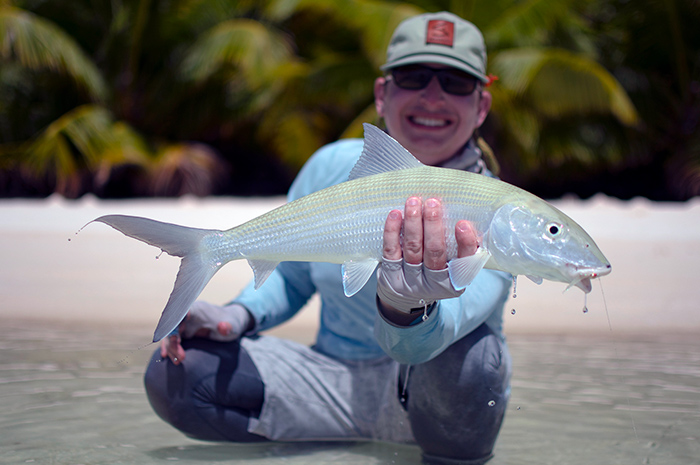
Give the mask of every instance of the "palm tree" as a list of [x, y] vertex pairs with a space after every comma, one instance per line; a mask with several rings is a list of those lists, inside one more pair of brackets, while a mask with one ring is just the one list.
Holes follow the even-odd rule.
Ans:
[[[50, 101], [35, 125], [23, 128], [21, 139], [0, 138], [0, 167], [21, 166], [37, 180], [45, 180], [55, 191], [74, 197], [88, 190], [103, 192], [121, 166], [138, 166], [131, 188], [140, 193], [181, 194], [194, 184], [182, 179], [203, 180], [193, 192], [207, 193], [214, 180], [198, 170], [208, 170], [217, 175], [227, 171], [215, 159], [216, 151], [196, 143], [187, 149], [187, 139], [208, 142], [221, 147], [249, 147], [242, 152], [273, 153], [289, 165], [297, 169], [314, 150], [339, 135], [350, 120], [372, 99], [372, 81], [379, 58], [376, 38], [386, 33], [386, 22], [395, 23], [416, 11], [414, 7], [386, 2], [345, 1], [261, 2], [249, 1], [185, 0], [175, 3], [154, 1], [114, 2], [109, 6], [80, 1], [69, 10], [44, 4], [37, 9], [75, 32], [75, 41], [57, 25], [35, 14], [9, 5], [6, 0], [2, 7], [3, 41], [3, 70], [13, 67], [36, 81], [36, 67], [21, 54], [32, 47], [17, 48], [12, 39], [20, 23], [34, 44], [55, 44], [42, 55], [45, 62], [68, 55], [80, 57], [79, 65], [63, 69], [42, 65], [47, 74], [63, 73], [79, 83], [92, 83], [92, 94], [66, 93], [60, 105]], [[228, 156], [234, 166], [248, 161], [235, 150]], [[212, 157], [208, 162], [188, 163], [185, 154], [195, 154], [193, 158]], [[0, 109], [0, 120], [16, 121]], [[173, 169], [176, 160], [183, 165], [177, 174]], [[89, 134], [90, 142], [75, 140]], [[70, 14], [90, 10], [90, 15]], [[332, 31], [333, 42], [324, 39]], [[167, 187], [169, 178], [177, 185]], [[357, 30], [366, 31], [358, 39]], [[0, 73], [0, 83], [8, 83]]]
[[[622, 162], [629, 150], [626, 134], [639, 123], [638, 115], [625, 91], [613, 75], [597, 62], [594, 43], [580, 12], [581, 4], [572, 0], [533, 0], [518, 2], [507, 0], [494, 0], [490, 2], [462, 1], [420, 1], [412, 2], [429, 10], [449, 10], [473, 22], [483, 31], [489, 55], [488, 71], [499, 79], [489, 89], [493, 96], [493, 109], [482, 132], [494, 148], [503, 168], [502, 176], [511, 182], [535, 189], [534, 180], [540, 180], [553, 170], [565, 179], [567, 173], [577, 172], [581, 166], [610, 166]], [[373, 109], [369, 106], [346, 134], [359, 137], [360, 120], [374, 117]]]
[[[372, 83], [383, 56], [388, 23], [392, 29], [399, 21], [421, 11], [407, 4], [353, 0], [311, 0], [296, 2], [274, 1], [242, 2], [237, 11], [227, 10], [199, 35], [196, 41], [185, 51], [180, 71], [183, 78], [201, 88], [214, 89], [223, 86], [229, 114], [223, 116], [224, 125], [233, 125], [238, 130], [252, 127], [256, 143], [266, 151], [272, 152], [296, 169], [320, 146], [339, 136], [354, 117], [372, 101]], [[212, 18], [211, 10], [199, 8], [208, 2], [193, 2], [195, 7], [188, 9], [188, 19], [197, 24], [205, 24], [201, 17]]]
[[629, 3], [612, 0], [600, 0], [598, 9], [591, 12], [593, 26], [600, 40], [598, 44], [602, 63], [624, 83], [643, 120], [643, 130], [637, 133], [636, 165], [649, 166], [643, 174], [652, 178], [656, 186], [652, 186], [647, 194], [662, 199], [686, 199], [700, 194], [700, 53], [700, 33], [696, 25], [700, 22], [700, 9], [695, 1], [664, 0], [660, 1], [641, 0]]
[[[108, 148], [114, 139], [100, 135], [108, 128], [108, 115], [100, 111], [93, 111], [108, 98], [107, 86], [98, 70], [73, 39], [52, 23], [31, 13], [12, 6], [7, 1], [0, 5], [0, 58], [3, 64], [0, 73], [1, 82], [18, 86], [26, 79], [45, 73], [57, 74], [71, 80], [80, 92], [84, 92], [86, 100], [95, 102], [93, 107], [64, 116], [46, 129], [35, 143], [11, 139], [12, 127], [7, 116], [22, 108], [10, 98], [2, 100], [7, 103], [0, 113], [3, 117], [0, 123], [7, 134], [6, 141], [0, 148], [0, 159], [5, 167], [14, 165], [18, 161], [24, 159], [28, 149], [37, 149], [27, 161], [27, 166], [32, 174], [44, 176], [55, 172], [57, 191], [69, 195], [75, 192], [79, 183], [79, 165], [90, 166], [99, 156], [95, 151], [97, 147]], [[85, 150], [83, 164], [74, 158], [71, 146], [77, 146]], [[30, 120], [40, 117], [25, 110], [24, 114]]]
[[[295, 171], [317, 147], [340, 136], [361, 136], [361, 121], [376, 121], [371, 84], [379, 71], [390, 36], [398, 22], [421, 11], [450, 10], [474, 22], [484, 33], [489, 51], [489, 71], [500, 79], [491, 87], [495, 105], [482, 133], [495, 149], [504, 167], [504, 178], [525, 186], [555, 171], [567, 180], [586, 170], [625, 166], [645, 160], [637, 112], [620, 83], [620, 64], [605, 58], [615, 56], [613, 39], [625, 32], [624, 18], [605, 29], [596, 8], [616, 0], [557, 0], [492, 1], [422, 0], [403, 2], [372, 0], [209, 0], [93, 2], [74, 0], [71, 8], [62, 8], [61, 2], [38, 2], [33, 14], [0, 0], [0, 171], [7, 173], [22, 164], [36, 178], [43, 178], [71, 197], [87, 190], [108, 193], [117, 182], [128, 183], [130, 192], [178, 195], [184, 192], [211, 193], [217, 174], [228, 173], [236, 179], [275, 178], [277, 193], [286, 188], [275, 174], [252, 175], [258, 169], [274, 165], [275, 157]], [[35, 38], [33, 46], [20, 46], [15, 37], [20, 37]], [[219, 161], [223, 155], [232, 167], [230, 174]], [[687, 167], [691, 151], [676, 161]], [[690, 50], [676, 47], [678, 55], [691, 56]]]
[[[223, 172], [219, 157], [211, 150], [203, 150], [195, 144], [159, 142], [148, 141], [124, 119], [126, 104], [135, 93], [133, 86], [110, 88], [108, 80], [76, 41], [54, 23], [33, 13], [16, 7], [6, 0], [0, 6], [0, 88], [0, 92], [7, 94], [6, 105], [0, 107], [0, 168], [11, 176], [19, 175], [27, 178], [41, 190], [44, 183], [52, 190], [68, 197], [75, 197], [89, 190], [100, 192], [109, 181], [115, 168], [129, 165], [137, 167], [141, 175], [137, 179], [146, 187], [134, 187], [138, 192], [153, 195], [191, 192], [202, 195], [209, 193], [216, 178]], [[132, 28], [131, 54], [120, 74], [133, 76], [139, 52], [138, 37], [143, 31], [143, 20], [147, 13], [142, 7], [135, 10], [135, 21], [139, 27]], [[21, 95], [24, 88], [31, 98], [39, 99], [38, 105], [27, 105], [27, 95]], [[196, 154], [194, 164], [185, 157], [172, 155], [179, 153]], [[30, 124], [17, 125], [18, 117], [23, 112]], [[112, 21], [124, 20], [122, 15], [118, 15]], [[28, 82], [46, 86], [27, 86]], [[73, 82], [73, 87], [67, 86], [64, 81]], [[179, 161], [181, 168], [173, 164]]]

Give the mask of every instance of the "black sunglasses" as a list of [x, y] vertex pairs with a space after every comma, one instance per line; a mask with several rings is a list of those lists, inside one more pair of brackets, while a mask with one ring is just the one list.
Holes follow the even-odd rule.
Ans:
[[410, 90], [420, 90], [425, 88], [430, 82], [434, 76], [437, 76], [441, 88], [447, 93], [455, 95], [464, 96], [472, 94], [477, 89], [478, 79], [465, 72], [452, 68], [441, 68], [437, 69], [422, 65], [408, 65], [392, 69], [387, 79], [393, 80], [399, 88]]

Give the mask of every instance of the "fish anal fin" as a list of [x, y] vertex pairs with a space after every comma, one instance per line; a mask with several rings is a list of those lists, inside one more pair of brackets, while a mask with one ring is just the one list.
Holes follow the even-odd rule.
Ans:
[[476, 276], [483, 268], [491, 257], [491, 255], [485, 248], [479, 247], [474, 255], [453, 259], [448, 262], [448, 269], [451, 281], [456, 290], [462, 289], [471, 283]]
[[255, 289], [257, 289], [265, 282], [275, 269], [280, 262], [276, 261], [262, 260], [253, 260], [249, 259], [248, 262], [253, 271], [254, 275]]
[[365, 134], [363, 152], [350, 174], [348, 179], [351, 180], [382, 173], [404, 169], [415, 168], [425, 166], [419, 161], [413, 155], [394, 139], [382, 130], [370, 124], [365, 123], [364, 128]]
[[342, 266], [342, 272], [344, 292], [347, 297], [351, 297], [364, 287], [364, 286], [374, 273], [379, 262], [375, 259], [365, 259], [367, 260], [351, 261], [345, 262]]

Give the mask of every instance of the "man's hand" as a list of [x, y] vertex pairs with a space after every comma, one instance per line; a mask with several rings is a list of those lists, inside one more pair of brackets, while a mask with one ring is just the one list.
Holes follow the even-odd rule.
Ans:
[[183, 338], [201, 337], [219, 341], [233, 341], [252, 328], [254, 321], [251, 315], [243, 306], [236, 304], [225, 306], [219, 306], [200, 301], [193, 304], [185, 318], [178, 328], [178, 334], [169, 335], [161, 341], [161, 357], [171, 359], [175, 365], [179, 365], [185, 357], [185, 351], [181, 344]]
[[[456, 291], [450, 282], [447, 267], [447, 250], [442, 205], [438, 199], [427, 199], [424, 204], [419, 197], [411, 197], [406, 202], [403, 219], [400, 210], [392, 210], [386, 219], [383, 241], [383, 262], [379, 270], [378, 291], [384, 316], [395, 323], [403, 325], [415, 320], [416, 316], [408, 316], [410, 309], [429, 305], [440, 299], [458, 297], [463, 291]], [[473, 255], [478, 247], [478, 236], [469, 221], [461, 221], [456, 224], [455, 233], [459, 258]], [[403, 244], [401, 237], [403, 225]]]

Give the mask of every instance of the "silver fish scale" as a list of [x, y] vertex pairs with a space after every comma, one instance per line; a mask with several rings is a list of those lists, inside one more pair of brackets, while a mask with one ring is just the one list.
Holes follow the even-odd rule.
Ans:
[[255, 260], [284, 261], [319, 261], [335, 263], [368, 258], [380, 259], [384, 224], [388, 213], [393, 209], [403, 210], [406, 199], [412, 195], [426, 199], [432, 197], [441, 199], [445, 208], [446, 230], [449, 258], [455, 257], [454, 227], [458, 220], [469, 219], [481, 233], [485, 231], [495, 210], [510, 193], [514, 193], [517, 188], [480, 175], [448, 169], [429, 167], [421, 167], [379, 174], [342, 183], [291, 202], [224, 233], [225, 240], [219, 243], [221, 253], [233, 259], [242, 257]]

